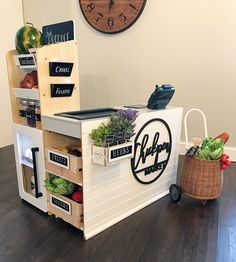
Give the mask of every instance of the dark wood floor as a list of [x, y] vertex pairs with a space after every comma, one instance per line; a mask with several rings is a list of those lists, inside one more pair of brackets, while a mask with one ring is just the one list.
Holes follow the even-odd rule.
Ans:
[[236, 163], [225, 172], [223, 192], [219, 200], [207, 202], [206, 206], [201, 206], [200, 202], [184, 197], [180, 203], [176, 204], [172, 203], [168, 196], [147, 207], [87, 241], [83, 240], [81, 232], [61, 220], [46, 215], [20, 199], [18, 195], [13, 147], [11, 146], [0, 149], [0, 262], [9, 261], [13, 262], [18, 261], [78, 261], [85, 262], [89, 261], [102, 262], [153, 262], [211, 262], [231, 262], [236, 261], [236, 179], [235, 175]]

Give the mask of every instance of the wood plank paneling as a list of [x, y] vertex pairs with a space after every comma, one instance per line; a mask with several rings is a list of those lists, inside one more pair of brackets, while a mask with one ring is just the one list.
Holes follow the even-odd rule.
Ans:
[[[85, 121], [81, 123], [82, 129], [83, 171], [84, 208], [84, 228], [85, 236], [87, 239], [105, 228], [110, 226], [120, 220], [162, 197], [167, 194], [170, 184], [176, 182], [177, 174], [177, 157], [182, 115], [182, 108], [172, 108], [172, 109], [156, 111], [147, 110], [141, 110], [136, 121], [136, 134], [146, 122], [155, 118], [159, 118], [165, 120], [170, 127], [172, 138], [172, 152], [166, 169], [157, 181], [151, 184], [145, 185], [138, 182], [132, 173], [130, 161], [127, 159], [110, 166], [101, 166], [97, 164], [93, 164], [91, 158], [91, 150], [92, 146], [89, 138], [89, 134], [93, 128], [98, 127], [100, 123], [105, 122], [104, 120], [97, 120]], [[152, 137], [157, 131], [154, 125], [147, 131]], [[151, 162], [146, 164], [151, 164]]]

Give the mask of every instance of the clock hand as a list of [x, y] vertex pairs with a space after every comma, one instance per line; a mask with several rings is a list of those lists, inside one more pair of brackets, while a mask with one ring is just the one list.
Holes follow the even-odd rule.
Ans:
[[112, 7], [114, 3], [114, 1], [113, 0], [109, 0], [109, 9], [110, 11]]

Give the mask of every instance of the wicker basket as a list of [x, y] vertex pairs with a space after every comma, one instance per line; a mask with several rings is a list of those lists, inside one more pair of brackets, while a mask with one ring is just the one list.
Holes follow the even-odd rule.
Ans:
[[186, 195], [198, 199], [205, 200], [216, 199], [220, 194], [222, 189], [223, 181], [223, 176], [221, 170], [220, 160], [213, 160], [209, 161], [200, 159], [193, 157], [185, 156], [184, 165], [182, 174], [180, 182], [181, 191]]

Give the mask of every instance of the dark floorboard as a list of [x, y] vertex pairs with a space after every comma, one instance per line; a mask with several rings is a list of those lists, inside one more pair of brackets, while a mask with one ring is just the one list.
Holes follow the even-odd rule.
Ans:
[[[236, 181], [235, 177], [236, 163], [224, 173], [224, 187], [220, 198], [216, 201], [208, 201], [206, 205], [202, 207], [201, 202], [185, 197], [177, 204], [172, 203], [168, 196], [145, 208], [87, 241], [83, 240], [82, 233], [78, 230], [61, 220], [50, 217], [20, 199], [18, 195], [13, 147], [11, 146], [0, 149], [0, 262], [30, 261], [39, 262], [55, 261], [108, 262], [186, 262], [236, 262]], [[183, 161], [181, 157], [179, 167], [181, 171]]]

